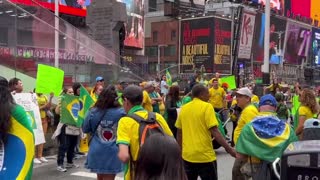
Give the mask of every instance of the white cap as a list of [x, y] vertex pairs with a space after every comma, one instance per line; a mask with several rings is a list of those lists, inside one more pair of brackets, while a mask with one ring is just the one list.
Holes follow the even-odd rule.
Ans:
[[239, 89], [236, 93], [238, 94], [247, 96], [251, 98], [253, 95], [250, 89], [246, 87]]

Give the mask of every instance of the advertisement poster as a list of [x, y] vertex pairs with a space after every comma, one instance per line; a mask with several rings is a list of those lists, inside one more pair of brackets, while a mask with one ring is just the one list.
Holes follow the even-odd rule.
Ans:
[[[271, 16], [270, 23], [270, 41], [269, 54], [270, 64], [280, 64], [281, 62], [281, 58], [280, 58], [283, 53], [284, 43], [286, 28], [286, 20], [280, 18], [275, 16]], [[264, 56], [264, 43], [265, 23], [265, 19], [264, 14], [258, 13], [256, 16], [256, 20], [255, 25], [256, 27], [254, 35], [254, 41], [253, 46], [255, 50], [253, 52], [253, 57], [254, 61], [259, 62], [263, 62]]]
[[22, 106], [25, 110], [30, 121], [31, 126], [33, 130], [35, 139], [35, 145], [45, 143], [45, 140], [43, 131], [41, 118], [39, 108], [36, 97], [36, 95], [34, 92], [33, 94], [29, 93], [17, 93], [13, 96], [14, 98], [16, 103]]
[[124, 3], [126, 4], [127, 14], [128, 19], [125, 23], [126, 37], [124, 42], [125, 46], [137, 48], [142, 49], [144, 46], [144, 16], [145, 0], [118, 0], [116, 1]]
[[213, 42], [214, 36], [214, 27], [215, 21], [214, 17], [207, 17], [209, 18], [192, 19], [182, 20], [181, 23], [180, 46], [180, 61], [181, 67], [180, 69], [181, 73], [193, 73], [197, 70], [204, 68], [204, 73], [213, 73], [213, 60], [214, 40]]
[[316, 28], [312, 28], [312, 46], [313, 64], [316, 65], [320, 65], [320, 29]]
[[242, 19], [240, 39], [239, 43], [238, 58], [241, 59], [245, 59], [250, 60], [251, 58], [251, 52], [253, 39], [255, 23], [255, 14], [248, 12], [244, 12], [243, 15]]
[[214, 40], [213, 38], [214, 46], [214, 72], [218, 72], [222, 74], [230, 74], [231, 72], [231, 26], [231, 21], [223, 19], [215, 18], [214, 25]]
[[286, 33], [284, 60], [284, 63], [299, 65], [301, 65], [301, 63], [307, 59], [308, 53], [309, 48], [311, 43], [311, 28], [301, 24], [299, 24], [296, 22], [288, 21]]

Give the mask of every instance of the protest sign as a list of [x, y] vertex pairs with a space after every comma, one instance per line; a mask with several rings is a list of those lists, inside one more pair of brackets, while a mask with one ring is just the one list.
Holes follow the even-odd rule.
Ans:
[[52, 92], [53, 92], [55, 96], [59, 96], [61, 92], [63, 84], [64, 76], [64, 71], [60, 69], [46, 65], [40, 64], [39, 63], [37, 71], [36, 88], [36, 92], [39, 93], [48, 94]]

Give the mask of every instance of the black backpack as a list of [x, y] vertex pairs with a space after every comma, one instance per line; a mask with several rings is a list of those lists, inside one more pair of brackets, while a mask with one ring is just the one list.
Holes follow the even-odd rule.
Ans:
[[134, 114], [134, 113], [127, 116], [133, 119], [138, 123], [139, 123], [139, 143], [140, 147], [143, 145], [147, 138], [153, 134], [158, 134], [156, 133], [164, 134], [163, 130], [159, 123], [156, 120], [156, 114], [153, 112], [148, 112], [148, 118], [146, 119], [143, 118], [138, 115]]

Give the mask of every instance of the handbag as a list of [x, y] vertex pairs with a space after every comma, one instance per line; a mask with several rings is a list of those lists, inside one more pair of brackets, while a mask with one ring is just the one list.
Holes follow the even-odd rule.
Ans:
[[71, 135], [76, 136], [80, 135], [80, 128], [78, 128], [74, 126], [67, 125], [65, 129], [65, 134], [67, 135]]

